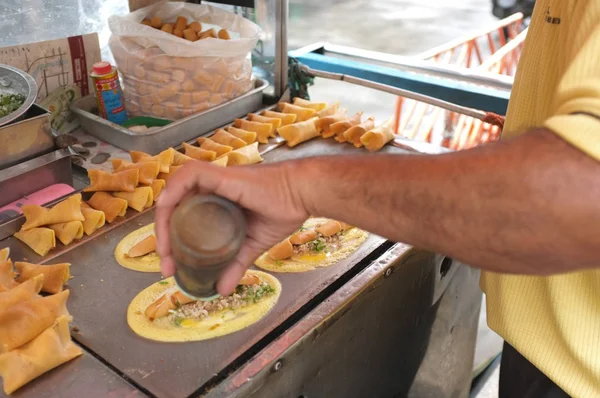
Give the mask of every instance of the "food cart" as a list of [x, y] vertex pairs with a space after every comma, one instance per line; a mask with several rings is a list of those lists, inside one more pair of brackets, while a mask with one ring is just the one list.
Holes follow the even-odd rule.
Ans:
[[[371, 235], [357, 251], [334, 266], [300, 274], [276, 274], [283, 287], [278, 304], [262, 320], [238, 332], [211, 340], [183, 343], [161, 343], [144, 339], [132, 332], [126, 322], [127, 307], [136, 294], [159, 279], [158, 274], [134, 272], [118, 265], [114, 257], [115, 246], [129, 233], [154, 221], [154, 207], [138, 212], [129, 209], [123, 218], [68, 246], [59, 246], [42, 258], [12, 236], [24, 222], [23, 215], [8, 216], [0, 221], [0, 247], [10, 247], [11, 259], [39, 263], [71, 263], [69, 310], [73, 318], [71, 337], [85, 354], [43, 375], [15, 392], [14, 397], [290, 397], [467, 396], [471, 380], [472, 362], [481, 295], [478, 284], [478, 272], [450, 258]], [[286, 41], [287, 1], [255, 0], [255, 9], [236, 6], [233, 10], [244, 15], [258, 15], [257, 22], [269, 34], [259, 53], [253, 53], [256, 79], [254, 90], [219, 106], [185, 118], [140, 139], [125, 129], [118, 129], [93, 114], [85, 96], [71, 107], [80, 117], [82, 128], [71, 135], [78, 139], [96, 143], [88, 148], [92, 152], [99, 147], [112, 156], [133, 148], [155, 154], [182, 141], [191, 142], [248, 113], [271, 107], [282, 98], [288, 98], [288, 55]], [[483, 120], [488, 112], [504, 114], [511, 82], [483, 73], [478, 74], [413, 59], [394, 59], [395, 68], [348, 59], [354, 54], [329, 55], [327, 45], [318, 44], [289, 54], [303, 65], [292, 64], [296, 72], [347, 81], [388, 92]], [[94, 162], [73, 148], [72, 142], [58, 139], [55, 145], [32, 152], [20, 149], [20, 157], [0, 172], [0, 207], [54, 184], [66, 184], [78, 192], [87, 185], [86, 169], [95, 167]], [[305, 157], [359, 153], [353, 146], [317, 139], [289, 149], [280, 139], [259, 147], [266, 163]], [[428, 144], [397, 138], [381, 152], [439, 154], [447, 150]], [[51, 133], [47, 125], [41, 131], [47, 138]], [[75, 167], [70, 164], [74, 156], [81, 159]]]

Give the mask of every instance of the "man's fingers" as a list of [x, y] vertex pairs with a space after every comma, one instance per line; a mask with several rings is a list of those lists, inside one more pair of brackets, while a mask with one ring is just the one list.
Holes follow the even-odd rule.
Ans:
[[175, 264], [173, 259], [170, 255], [166, 257], [161, 257], [161, 272], [164, 277], [169, 277], [174, 275], [175, 273]]
[[247, 240], [240, 250], [235, 260], [223, 273], [217, 283], [217, 290], [222, 296], [226, 296], [234, 292], [239, 282], [247, 270], [262, 253], [263, 251], [254, 247], [250, 240]]

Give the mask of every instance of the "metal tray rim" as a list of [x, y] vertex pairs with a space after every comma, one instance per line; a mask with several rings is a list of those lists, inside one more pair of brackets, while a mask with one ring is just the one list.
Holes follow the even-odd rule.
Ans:
[[137, 134], [128, 129], [100, 117], [79, 107], [80, 104], [84, 101], [86, 101], [95, 94], [90, 94], [77, 100], [71, 104], [70, 109], [80, 117], [84, 117], [98, 123], [107, 124], [116, 131], [130, 137], [151, 137], [161, 133], [168, 129], [178, 126], [187, 122], [192, 119], [199, 118], [210, 113], [215, 112], [228, 106], [232, 103], [250, 96], [257, 93], [265, 90], [268, 86], [268, 82], [260, 78], [256, 78], [255, 83], [255, 88], [242, 95], [200, 113], [195, 114], [182, 119], [177, 120], [163, 127], [144, 134]]

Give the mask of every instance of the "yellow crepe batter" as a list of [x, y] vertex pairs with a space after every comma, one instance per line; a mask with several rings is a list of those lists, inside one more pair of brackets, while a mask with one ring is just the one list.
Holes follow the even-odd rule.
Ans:
[[127, 254], [131, 248], [148, 237], [149, 236], [154, 234], [154, 222], [131, 233], [121, 240], [115, 249], [115, 257], [118, 263], [122, 266], [129, 269], [141, 272], [160, 272], [160, 259], [157, 253], [153, 252], [140, 257], [128, 257]]
[[[368, 233], [358, 228], [351, 228], [344, 232], [334, 250], [328, 251], [327, 249], [317, 253], [312, 252], [300, 254], [296, 254], [289, 258], [281, 261], [276, 261], [272, 259], [265, 253], [255, 261], [255, 265], [262, 269], [273, 272], [296, 273], [309, 271], [330, 266], [346, 258], [358, 249], [362, 243], [364, 243], [368, 237]], [[303, 228], [309, 230], [315, 229], [316, 225], [323, 224], [331, 220], [324, 218], [311, 218], [304, 223]]]
[[276, 304], [281, 292], [281, 284], [275, 277], [260, 271], [250, 271], [246, 273], [258, 276], [261, 281], [265, 282], [273, 288], [274, 292], [246, 306], [235, 309], [227, 309], [211, 313], [208, 317], [201, 320], [183, 319], [176, 325], [168, 316], [151, 320], [145, 314], [146, 309], [163, 294], [175, 292], [177, 288], [173, 278], [166, 279], [152, 285], [141, 292], [133, 299], [128, 308], [127, 315], [128, 324], [135, 333], [143, 337], [153, 340], [167, 342], [181, 342], [205, 340], [233, 333], [251, 325], [258, 321], [268, 313]]

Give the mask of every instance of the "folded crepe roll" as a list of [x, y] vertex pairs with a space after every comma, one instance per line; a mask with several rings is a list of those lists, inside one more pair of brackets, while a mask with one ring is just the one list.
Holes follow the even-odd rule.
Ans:
[[289, 239], [287, 239], [282, 242], [276, 245], [270, 249], [267, 253], [268, 257], [275, 261], [279, 261], [287, 259], [293, 256], [294, 252], [293, 246]]
[[106, 221], [111, 224], [117, 217], [121, 217], [125, 215], [127, 210], [128, 204], [126, 200], [120, 198], [116, 198], [112, 196], [106, 192], [96, 192], [90, 199], [88, 203], [91, 207], [97, 210], [104, 212]]
[[267, 123], [272, 124], [274, 130], [275, 130], [282, 126], [282, 119], [278, 118], [274, 118], [260, 115], [253, 113], [249, 113], [246, 118], [250, 121], [258, 122], [263, 123]]
[[391, 119], [384, 123], [380, 126], [369, 131], [363, 135], [360, 139], [362, 143], [366, 148], [367, 150], [372, 152], [380, 150], [381, 148], [394, 139], [394, 121], [395, 120]]
[[335, 102], [335, 103], [329, 106], [324, 109], [317, 112], [315, 116], [321, 118], [325, 117], [332, 116], [338, 112], [340, 104], [339, 102]]
[[118, 172], [133, 169], [139, 169], [139, 183], [142, 184], [149, 185], [157, 176], [160, 171], [160, 163], [157, 161], [147, 161], [139, 163], [133, 163], [120, 159], [112, 159], [113, 171]]
[[257, 133], [257, 141], [262, 144], [267, 144], [270, 137], [275, 137], [273, 125], [269, 123], [265, 123], [250, 121], [242, 119], [234, 119], [234, 127], [244, 129], [242, 130], [252, 131]]
[[278, 129], [278, 134], [286, 140], [289, 147], [293, 147], [303, 142], [307, 141], [311, 139], [319, 136], [319, 132], [316, 127], [317, 118], [313, 118], [303, 122], [296, 123], [292, 125], [284, 126]]
[[8, 291], [14, 288], [18, 285], [15, 281], [16, 274], [14, 270], [12, 261], [8, 260], [0, 263], [0, 292]]
[[42, 288], [44, 277], [43, 275], [38, 275], [22, 283], [7, 291], [0, 292], [0, 308], [8, 308], [11, 306], [36, 298]]
[[71, 222], [48, 225], [50, 229], [54, 230], [56, 238], [64, 245], [66, 246], [73, 242], [74, 240], [78, 240], [82, 238], [84, 233], [83, 223], [80, 221], [71, 221]]
[[336, 141], [341, 142], [345, 142], [344, 132], [353, 126], [358, 125], [361, 123], [362, 116], [363, 112], [362, 111], [349, 118], [343, 121], [337, 122], [330, 125], [330, 135], [335, 137]]
[[346, 141], [352, 144], [357, 148], [361, 148], [363, 145], [360, 139], [366, 132], [374, 128], [374, 118], [369, 118], [359, 125], [353, 126], [347, 130], [343, 134]]
[[35, 228], [25, 231], [22, 230], [14, 234], [15, 237], [30, 247], [34, 252], [43, 257], [47, 255], [50, 250], [56, 247], [56, 238], [54, 230], [47, 228]]
[[216, 160], [211, 162], [213, 165], [221, 167], [227, 167], [228, 163], [228, 156], [226, 155]]
[[[148, 208], [152, 206], [154, 202], [153, 192], [152, 188], [147, 186], [135, 188], [134, 192], [114, 192], [113, 196], [123, 199], [127, 201], [129, 207], [141, 213], [145, 208]], [[172, 166], [171, 169], [173, 169], [178, 166]]]
[[204, 161], [212, 161], [216, 159], [217, 153], [213, 151], [193, 146], [187, 143], [182, 143], [186, 155], [197, 160]]
[[0, 354], [10, 351], [27, 343], [39, 335], [54, 323], [57, 318], [63, 315], [69, 315], [67, 310], [66, 303], [69, 294], [69, 290], [65, 290], [57, 294], [27, 301], [9, 307], [0, 309]]
[[297, 120], [297, 115], [292, 113], [285, 113], [273, 111], [266, 110], [261, 113], [262, 116], [265, 116], [271, 118], [278, 118], [282, 120], [282, 126], [284, 126], [295, 123]]
[[238, 149], [243, 147], [247, 145], [245, 141], [237, 137], [222, 129], [218, 129], [215, 134], [210, 137], [210, 139], [222, 145], [229, 146], [234, 149]]
[[10, 256], [10, 248], [8, 247], [6, 247], [0, 250], [0, 262], [2, 262], [8, 260]]
[[259, 163], [263, 161], [258, 149], [258, 142], [244, 147], [233, 151], [224, 156], [228, 157], [227, 166], [246, 165], [254, 164]]
[[70, 316], [61, 316], [54, 323], [33, 340], [21, 347], [10, 352], [0, 355], [0, 375], [3, 380], [5, 393], [10, 394], [39, 376], [81, 355], [83, 350], [71, 341], [69, 329]]
[[297, 115], [296, 123], [305, 121], [314, 117], [316, 113], [316, 110], [310, 108], [306, 108], [295, 105], [283, 102], [278, 104], [280, 108], [282, 113], [291, 113]]
[[139, 183], [139, 169], [131, 169], [113, 173], [109, 173], [101, 170], [88, 170], [88, 176], [91, 182], [89, 187], [84, 188], [84, 192], [115, 191], [123, 191], [132, 192]]
[[320, 133], [323, 138], [329, 138], [335, 135], [331, 130], [331, 125], [335, 123], [341, 122], [347, 120], [346, 110], [343, 110], [331, 116], [322, 117], [317, 120], [316, 125], [317, 129]]
[[313, 109], [317, 112], [321, 111], [327, 108], [328, 104], [326, 103], [320, 103], [309, 101], [299, 97], [295, 97], [293, 100], [293, 104], [300, 107], [306, 108]]
[[253, 144], [257, 139], [257, 133], [252, 131], [248, 131], [231, 126], [230, 125], [227, 129], [227, 130], [230, 134], [242, 140], [247, 144]]
[[163, 180], [166, 181], [176, 172], [184, 166], [171, 166], [170, 168], [170, 172], [168, 173], [159, 173], [158, 178]]
[[195, 159], [191, 157], [179, 152], [175, 150], [174, 153], [174, 158], [172, 166], [180, 166], [185, 164], [191, 162], [195, 161]]
[[83, 228], [86, 235], [90, 235], [97, 230], [101, 228], [105, 225], [105, 214], [101, 211], [96, 210], [91, 208], [84, 202], [82, 202], [81, 210], [83, 215], [85, 219], [83, 223]]
[[61, 292], [64, 286], [68, 281], [70, 277], [70, 263], [62, 263], [51, 265], [41, 265], [24, 262], [16, 262], [15, 267], [19, 275], [16, 282], [23, 283], [41, 275], [43, 276], [42, 292], [54, 294]]
[[130, 151], [130, 155], [134, 163], [145, 162], [158, 161], [160, 166], [159, 165], [160, 172], [167, 173], [174, 160], [175, 155], [175, 151], [173, 148], [169, 148], [155, 156], [151, 156], [147, 153], [136, 151]]
[[197, 140], [200, 145], [200, 148], [205, 150], [212, 151], [216, 153], [216, 157], [218, 158], [227, 153], [233, 150], [233, 147], [225, 145], [220, 144], [210, 139], [210, 138], [201, 137], [197, 139]]
[[153, 198], [155, 202], [158, 198], [158, 197], [166, 185], [166, 181], [161, 179], [155, 179], [150, 186], [153, 192]]
[[26, 221], [21, 230], [26, 231], [38, 227], [47, 225], [72, 221], [84, 221], [84, 217], [81, 211], [81, 194], [75, 194], [66, 199], [49, 209], [38, 205], [25, 205], [21, 208], [26, 219]]

